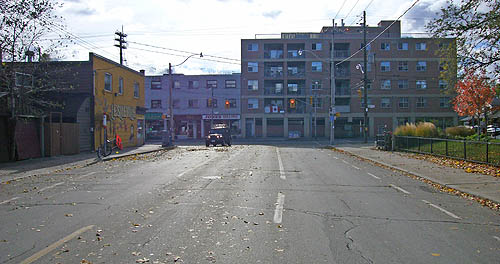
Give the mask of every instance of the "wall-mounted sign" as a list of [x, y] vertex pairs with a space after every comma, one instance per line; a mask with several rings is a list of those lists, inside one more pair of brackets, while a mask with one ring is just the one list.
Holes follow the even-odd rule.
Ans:
[[114, 104], [116, 105], [112, 105], [112, 117], [115, 118], [119, 118], [122, 120], [125, 118], [130, 118], [131, 120], [135, 120], [136, 116], [136, 107], [129, 106], [125, 105], [118, 105]]
[[215, 114], [213, 115], [209, 114], [207, 115], [202, 115], [202, 119], [209, 119], [207, 120], [216, 119], [240, 119], [240, 115], [238, 114]]

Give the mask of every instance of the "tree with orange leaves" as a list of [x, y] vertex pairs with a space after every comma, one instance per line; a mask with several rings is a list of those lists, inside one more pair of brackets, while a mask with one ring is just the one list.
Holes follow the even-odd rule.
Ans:
[[[477, 118], [478, 124], [480, 124], [480, 116], [492, 109], [491, 108], [491, 103], [496, 94], [495, 88], [487, 79], [483, 71], [478, 75], [474, 70], [468, 70], [463, 79], [457, 82], [455, 88], [457, 95], [453, 101], [453, 107], [459, 116], [471, 116]], [[480, 129], [477, 133], [480, 134]]]

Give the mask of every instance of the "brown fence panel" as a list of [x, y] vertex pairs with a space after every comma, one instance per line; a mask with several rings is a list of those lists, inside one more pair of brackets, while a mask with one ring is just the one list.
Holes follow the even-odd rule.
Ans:
[[78, 154], [79, 152], [79, 124], [73, 123], [63, 123], [62, 126], [62, 153], [63, 155], [67, 155]]
[[38, 132], [38, 119], [32, 120], [26, 119], [17, 120], [15, 130], [15, 139], [17, 150], [18, 160], [21, 160], [33, 158], [37, 158], [41, 156], [39, 139]]

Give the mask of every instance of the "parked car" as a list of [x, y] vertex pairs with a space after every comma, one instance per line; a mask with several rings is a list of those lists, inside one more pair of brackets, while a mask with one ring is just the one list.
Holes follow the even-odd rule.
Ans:
[[494, 125], [491, 125], [487, 126], [487, 134], [491, 134], [492, 136], [496, 136], [500, 135], [500, 127], [492, 126]]

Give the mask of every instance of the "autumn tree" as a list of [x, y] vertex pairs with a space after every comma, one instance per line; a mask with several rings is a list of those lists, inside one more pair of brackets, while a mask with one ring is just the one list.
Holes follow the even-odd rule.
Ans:
[[[483, 72], [476, 74], [475, 70], [469, 69], [462, 80], [458, 81], [455, 87], [457, 95], [453, 101], [453, 109], [461, 116], [468, 116], [475, 117], [479, 123], [481, 116], [491, 110], [491, 103], [495, 96], [496, 95], [495, 86], [490, 83]], [[479, 124], [478, 126], [478, 134], [480, 134]]]
[[[427, 28], [434, 37], [439, 38], [455, 38], [455, 42], [441, 48], [441, 53], [447, 56], [450, 63], [449, 67], [459, 65], [458, 72], [465, 72], [464, 69], [471, 69], [485, 71], [488, 76], [500, 79], [500, 29], [500, 1], [496, 0], [462, 0], [458, 1], [448, 1], [445, 7], [441, 9], [440, 16], [427, 24]], [[453, 79], [457, 74], [451, 68], [450, 74], [447, 79]]]

